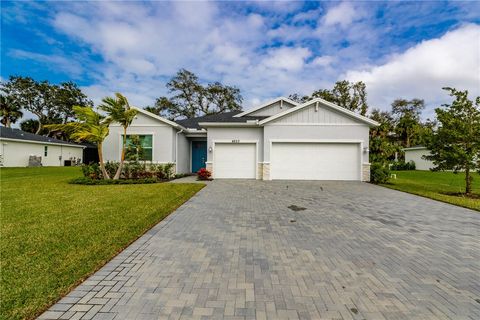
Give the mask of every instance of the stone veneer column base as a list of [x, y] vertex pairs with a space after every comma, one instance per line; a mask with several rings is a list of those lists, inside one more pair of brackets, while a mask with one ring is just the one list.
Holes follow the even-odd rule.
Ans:
[[367, 182], [371, 181], [370, 180], [370, 168], [371, 164], [369, 163], [363, 163], [362, 166], [362, 181]]
[[257, 163], [257, 172], [256, 179], [258, 180], [262, 180], [263, 178], [263, 163]]
[[210, 172], [212, 175], [213, 178], [213, 165], [212, 163], [208, 163], [207, 161], [206, 166], [206, 170], [210, 171]]
[[270, 164], [268, 163], [263, 163], [262, 170], [262, 179], [265, 180], [270, 180]]

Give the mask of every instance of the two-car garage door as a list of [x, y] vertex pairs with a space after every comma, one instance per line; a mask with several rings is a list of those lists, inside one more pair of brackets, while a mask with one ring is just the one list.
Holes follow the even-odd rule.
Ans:
[[[360, 180], [360, 163], [361, 152], [359, 143], [332, 143], [274, 142], [271, 147], [270, 162], [270, 179], [275, 180]], [[256, 149], [256, 143], [215, 143], [213, 164], [214, 178], [226, 178], [255, 179], [257, 162]]]
[[356, 143], [296, 143], [272, 143], [270, 173], [271, 179], [288, 180], [360, 180], [360, 145]]

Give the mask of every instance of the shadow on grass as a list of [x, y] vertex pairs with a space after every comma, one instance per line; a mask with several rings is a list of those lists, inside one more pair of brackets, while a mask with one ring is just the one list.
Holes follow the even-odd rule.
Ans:
[[439, 193], [445, 195], [449, 196], [453, 196], [461, 198], [474, 199], [472, 200], [480, 199], [480, 194], [474, 194], [476, 193], [468, 194], [460, 192], [441, 192]]

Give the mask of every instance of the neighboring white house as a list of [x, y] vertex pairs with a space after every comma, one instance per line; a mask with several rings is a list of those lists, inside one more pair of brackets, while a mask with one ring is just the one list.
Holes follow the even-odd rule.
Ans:
[[81, 162], [83, 155], [83, 145], [68, 142], [22, 131], [18, 129], [0, 127], [0, 166], [7, 167], [25, 167], [29, 165], [30, 156], [41, 157], [41, 166], [64, 166], [66, 160], [73, 160]]
[[422, 146], [414, 146], [416, 147], [404, 148], [403, 150], [405, 153], [405, 162], [407, 162], [414, 161], [416, 170], [429, 170], [435, 167], [432, 161], [426, 160], [422, 158], [423, 156], [430, 155], [429, 151], [426, 147]]
[[[195, 172], [204, 167], [211, 171], [215, 179], [230, 178], [276, 180], [347, 180], [368, 181], [370, 176], [369, 151], [369, 127], [378, 126], [377, 122], [319, 98], [300, 104], [286, 98], [281, 97], [245, 112], [230, 112], [176, 121], [170, 121], [141, 109], [127, 132], [127, 139], [133, 135], [139, 135], [144, 151], [144, 159], [156, 163], [175, 163], [177, 173]], [[104, 143], [104, 159], [119, 161], [123, 136], [121, 126], [111, 125], [109, 134]]]

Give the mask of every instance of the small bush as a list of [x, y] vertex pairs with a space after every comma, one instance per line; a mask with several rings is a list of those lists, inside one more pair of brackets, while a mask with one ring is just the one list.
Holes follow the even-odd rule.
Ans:
[[82, 165], [82, 172], [84, 177], [87, 177], [91, 179], [100, 179], [103, 177], [102, 176], [99, 164], [95, 163], [90, 163], [92, 164], [88, 164]]
[[[171, 163], [161, 164], [146, 164], [145, 162], [133, 161], [124, 162], [120, 179], [123, 180], [148, 179], [154, 178], [158, 180], [170, 180], [175, 178], [174, 168], [175, 164]], [[82, 167], [83, 176], [94, 180], [100, 180], [104, 178], [100, 170], [99, 164], [93, 163]], [[109, 174], [111, 178], [114, 176], [119, 165], [119, 162], [106, 162], [105, 165], [106, 170]]]
[[162, 182], [162, 181], [156, 178], [133, 179], [121, 179], [115, 180], [111, 179], [105, 180], [104, 179], [98, 180], [86, 177], [83, 177], [79, 178], [73, 179], [69, 181], [70, 184], [91, 185], [113, 185], [136, 184], [149, 184]]
[[390, 169], [393, 170], [397, 171], [408, 170], [415, 170], [416, 168], [415, 163], [412, 161], [407, 162], [401, 161], [397, 162], [395, 162], [390, 165]]
[[146, 167], [146, 165], [141, 163], [137, 161], [131, 161], [129, 162], [125, 162], [124, 165], [122, 172], [122, 177], [126, 179], [142, 179], [154, 177], [154, 175], [149, 172], [147, 172]]
[[119, 162], [109, 161], [108, 160], [105, 164], [105, 169], [110, 177], [113, 177], [116, 173], [117, 170], [119, 166]]
[[151, 172], [159, 179], [170, 180], [175, 177], [175, 174], [173, 169], [175, 164], [171, 163], [167, 163], [165, 164], [151, 164], [150, 167]]
[[387, 183], [390, 177], [390, 172], [389, 168], [385, 166], [380, 163], [373, 163], [371, 166], [370, 170], [370, 174], [371, 178], [370, 181], [375, 184], [380, 184]]
[[212, 173], [205, 168], [201, 168], [197, 173], [197, 176], [199, 180], [210, 180], [211, 174]]

